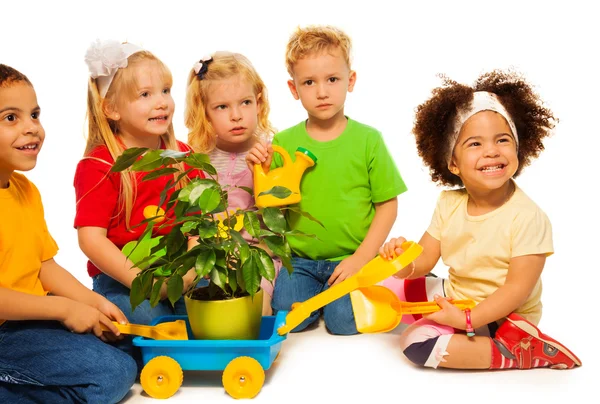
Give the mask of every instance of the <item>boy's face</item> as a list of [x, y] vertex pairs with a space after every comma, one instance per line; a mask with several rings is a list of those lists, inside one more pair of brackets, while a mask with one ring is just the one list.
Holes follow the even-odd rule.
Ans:
[[356, 73], [351, 71], [339, 49], [333, 49], [299, 59], [293, 66], [293, 79], [288, 81], [288, 85], [295, 99], [300, 99], [304, 108], [308, 111], [309, 117], [320, 120], [328, 120], [342, 116], [347, 92], [352, 92], [356, 79]]
[[27, 82], [16, 82], [0, 88], [0, 187], [8, 187], [8, 181], [14, 170], [27, 171], [34, 168], [46, 134], [39, 119], [40, 112], [35, 91]]

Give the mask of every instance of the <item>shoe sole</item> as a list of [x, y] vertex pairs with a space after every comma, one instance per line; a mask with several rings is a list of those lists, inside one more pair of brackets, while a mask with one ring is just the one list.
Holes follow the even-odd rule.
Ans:
[[550, 345], [557, 349], [572, 360], [577, 366], [581, 366], [580, 360], [568, 349], [557, 342], [553, 340], [549, 340], [541, 336], [537, 328], [531, 324], [524, 320], [514, 320], [507, 318], [506, 320], [511, 322], [514, 325], [525, 332], [537, 338], [545, 343]]

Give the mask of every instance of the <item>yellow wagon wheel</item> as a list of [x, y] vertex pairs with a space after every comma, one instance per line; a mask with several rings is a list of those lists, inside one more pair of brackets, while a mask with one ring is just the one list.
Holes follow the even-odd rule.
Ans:
[[250, 357], [237, 357], [228, 364], [223, 373], [222, 380], [225, 389], [228, 394], [234, 398], [238, 399], [245, 398], [253, 398], [259, 393], [264, 383], [265, 377], [264, 370], [258, 361]]
[[170, 357], [164, 356], [158, 356], [149, 361], [142, 370], [140, 377], [140, 382], [145, 392], [151, 397], [159, 399], [165, 399], [170, 397], [175, 394], [182, 384], [183, 380], [183, 374], [180, 364]]

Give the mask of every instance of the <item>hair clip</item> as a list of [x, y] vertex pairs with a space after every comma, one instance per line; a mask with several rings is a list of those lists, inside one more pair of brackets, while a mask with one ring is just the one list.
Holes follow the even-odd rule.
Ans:
[[208, 66], [213, 60], [212, 56], [208, 56], [199, 60], [194, 66], [194, 70], [199, 80], [202, 80], [207, 72]]

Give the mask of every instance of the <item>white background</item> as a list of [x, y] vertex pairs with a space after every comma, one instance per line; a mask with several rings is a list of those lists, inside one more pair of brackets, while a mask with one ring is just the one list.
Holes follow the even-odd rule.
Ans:
[[[242, 52], [252, 61], [269, 88], [273, 124], [281, 130], [305, 119], [305, 112], [287, 91], [284, 55], [286, 40], [297, 25], [332, 24], [344, 29], [354, 40], [353, 68], [357, 71], [358, 81], [346, 104], [347, 115], [380, 129], [410, 190], [399, 198], [400, 212], [391, 234], [418, 240], [428, 225], [439, 189], [432, 183], [416, 152], [412, 128], [414, 110], [441, 81], [435, 75], [440, 72], [470, 85], [481, 72], [512, 66], [525, 74], [560, 120], [553, 137], [546, 141], [546, 151], [518, 179], [519, 186], [543, 208], [553, 222], [555, 254], [548, 260], [542, 277], [544, 284], [542, 330], [567, 345], [583, 360], [584, 367], [571, 371], [456, 372], [417, 369], [404, 358], [397, 345], [399, 329], [389, 334], [336, 337], [327, 334], [322, 324], [318, 329], [289, 336], [280, 359], [267, 373], [267, 381], [256, 402], [355, 402], [382, 399], [405, 403], [418, 401], [489, 402], [561, 402], [598, 402], [593, 374], [599, 358], [596, 318], [600, 308], [595, 299], [599, 218], [597, 211], [597, 153], [600, 148], [598, 122], [598, 50], [600, 35], [595, 11], [586, 3], [577, 1], [547, 2], [399, 2], [393, 7], [381, 1], [207, 1], [181, 2], [173, 1], [19, 2], [2, 0], [0, 11], [0, 61], [27, 74], [37, 91], [47, 138], [36, 168], [27, 175], [38, 185], [43, 197], [48, 225], [61, 250], [56, 259], [86, 285], [91, 286], [72, 225], [75, 209], [72, 181], [75, 167], [84, 150], [87, 68], [82, 59], [88, 46], [95, 38], [125, 40], [145, 46], [170, 66], [174, 79], [173, 95], [177, 106], [174, 122], [178, 139], [187, 140], [183, 120], [185, 79], [195, 60], [218, 49]], [[222, 389], [218, 373], [186, 372], [184, 385], [170, 402], [232, 402]], [[136, 385], [127, 403], [152, 402]], [[443, 276], [446, 270], [441, 264], [435, 272]]]

